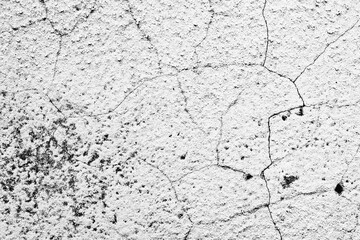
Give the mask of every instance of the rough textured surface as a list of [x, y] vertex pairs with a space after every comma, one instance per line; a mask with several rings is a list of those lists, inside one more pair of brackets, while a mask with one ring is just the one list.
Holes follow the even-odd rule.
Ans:
[[354, 0], [336, 1], [315, 0], [275, 1], [235, 1], [137, 0], [107, 1], [3, 0], [0, 6], [0, 239], [297, 239], [360, 239], [359, 215], [360, 205], [360, 41], [359, 2]]

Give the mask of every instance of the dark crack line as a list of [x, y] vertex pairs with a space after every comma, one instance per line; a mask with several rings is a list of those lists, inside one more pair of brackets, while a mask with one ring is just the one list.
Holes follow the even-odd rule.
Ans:
[[353, 162], [357, 155], [360, 149], [360, 145], [359, 144], [356, 150], [356, 151], [352, 157], [353, 158], [349, 161], [346, 161], [347, 167], [341, 178], [341, 181], [339, 182], [343, 182], [343, 180], [347, 173], [349, 169], [350, 164]]
[[306, 106], [305, 102], [303, 98], [297, 85], [295, 82], [292, 82], [294, 85], [296, 89], [298, 96], [301, 100], [302, 101], [302, 105], [303, 107]]
[[278, 233], [281, 240], [282, 240], [282, 234], [280, 229], [277, 225], [273, 217], [273, 215], [270, 207], [272, 203], [271, 202], [271, 192], [268, 186], [268, 180], [266, 179], [265, 172], [267, 170], [275, 163], [272, 158], [271, 151], [271, 119], [283, 113], [291, 111], [297, 109], [302, 109], [305, 107], [309, 107], [318, 106], [327, 103], [322, 103], [309, 105], [305, 105], [303, 101], [303, 104], [299, 106], [294, 107], [274, 113], [268, 117], [267, 125], [268, 129], [268, 140], [267, 138], [268, 144], [268, 157], [270, 161], [270, 164], [268, 165], [261, 171], [260, 176], [264, 181], [268, 194], [268, 201], [267, 208], [271, 219], [275, 228]]
[[161, 60], [159, 52], [157, 48], [153, 43], [150, 36], [141, 28], [140, 23], [135, 16], [134, 12], [129, 0], [123, 0], [127, 3], [128, 11], [131, 17], [134, 22], [136, 27], [140, 33], [143, 39], [147, 41], [149, 43], [150, 47], [155, 53], [158, 59], [158, 67], [160, 71], [162, 71]]
[[326, 45], [322, 52], [315, 57], [313, 61], [304, 68], [300, 73], [293, 81], [294, 82], [296, 82], [299, 77], [311, 66], [325, 53], [328, 47], [335, 43], [341, 38], [348, 32], [354, 28], [357, 24], [359, 22], [359, 18], [353, 25], [341, 34], [334, 40], [326, 44]]
[[54, 66], [53, 71], [52, 81], [51, 84], [53, 84], [55, 80], [57, 72], [57, 69], [59, 57], [62, 49], [62, 46], [63, 36], [60, 35], [59, 38], [59, 45], [58, 49], [56, 53]]
[[60, 113], [65, 117], [66, 117], [62, 111], [61, 111], [59, 107], [57, 107], [51, 98], [46, 94], [45, 94], [49, 100], [49, 102], [58, 110], [56, 111]]
[[238, 217], [243, 216], [247, 216], [255, 213], [261, 209], [267, 207], [267, 204], [261, 204], [251, 209], [247, 210], [246, 211], [242, 210], [241, 211], [234, 214], [225, 219], [220, 219], [207, 222], [200, 221], [195, 224], [204, 225], [212, 225], [218, 222], [222, 222], [224, 223], [229, 222]]
[[229, 170], [240, 173], [244, 175], [246, 175], [246, 172], [240, 169], [234, 168], [230, 166], [219, 164], [215, 165], [226, 170]]
[[261, 171], [260, 176], [264, 181], [268, 195], [268, 199], [267, 208], [271, 219], [275, 229], [278, 233], [280, 238], [280, 240], [282, 240], [282, 234], [280, 229], [277, 225], [273, 217], [273, 215], [270, 207], [271, 203], [271, 192], [268, 186], [268, 180], [266, 179], [265, 172], [268, 169], [274, 164], [274, 162], [271, 155], [271, 118], [272, 118], [284, 112], [291, 111], [291, 110], [303, 107], [304, 106], [299, 106], [292, 108], [282, 111], [275, 113], [269, 116], [267, 122], [268, 134], [267, 143], [268, 153], [268, 157], [270, 161], [270, 164], [268, 165]]
[[213, 167], [221, 168], [225, 170], [230, 170], [236, 172], [242, 173], [244, 175], [248, 174], [243, 170], [235, 168], [232, 167], [227, 165], [221, 164], [209, 164], [189, 172], [184, 174], [172, 182], [179, 182], [185, 178], [186, 177], [190, 175], [200, 171], [206, 169]]
[[[334, 40], [326, 44], [325, 48], [313, 59], [313, 61], [306, 66], [305, 67], [295, 78], [296, 79], [291, 79], [291, 78], [283, 74], [277, 72], [265, 66], [265, 65], [266, 57], [261, 65], [262, 66], [268, 70], [268, 71], [278, 75], [279, 76], [287, 79], [295, 83], [302, 75], [308, 68], [315, 64], [318, 59], [322, 56], [331, 45], [335, 43], [347, 33], [355, 27], [358, 23], [360, 19], [358, 19], [351, 27], [346, 30], [341, 34]], [[265, 9], [266, 3], [267, 0], [265, 0], [264, 8], [263, 9], [263, 13]], [[269, 40], [268, 37], [269, 37], [267, 34], [267, 45]], [[264, 19], [265, 22], [266, 20], [264, 14], [263, 15]], [[269, 47], [266, 47], [266, 54], [267, 52], [267, 48]], [[266, 25], [267, 27], [267, 22]]]
[[216, 149], [215, 148], [216, 154], [216, 162], [219, 166], [220, 162], [220, 158], [219, 147], [222, 139], [223, 131], [223, 115], [222, 113], [220, 120], [220, 130], [217, 142]]
[[282, 78], [284, 78], [288, 80], [293, 84], [302, 103], [302, 106], [305, 106], [306, 105], [304, 100], [297, 85], [293, 80], [288, 77], [273, 70], [272, 70], [265, 66], [263, 66], [265, 69], [271, 73], [275, 74]]
[[154, 80], [161, 77], [166, 77], [166, 76], [170, 77], [172, 76], [176, 76], [176, 74], [161, 74], [163, 75], [159, 75], [149, 78], [145, 78], [139, 81], [142, 83], [140, 83], [135, 87], [129, 91], [119, 103], [113, 108], [105, 112], [94, 114], [90, 114], [84, 116], [95, 117], [100, 116], [107, 115], [113, 112], [123, 104], [127, 98], [143, 85], [147, 82]]
[[235, 99], [230, 103], [225, 111], [221, 114], [220, 121], [220, 129], [219, 136], [217, 142], [216, 149], [216, 162], [219, 166], [220, 162], [220, 152], [219, 147], [221, 143], [222, 139], [223, 132], [223, 128], [224, 122], [223, 124], [223, 119], [225, 116], [229, 111], [232, 107], [236, 105], [241, 95], [244, 91], [246, 89], [244, 89], [240, 91]]
[[184, 110], [189, 117], [192, 122], [200, 131], [206, 135], [209, 134], [205, 132], [205, 130], [199, 126], [199, 125], [194, 119], [188, 108], [188, 98], [185, 94], [185, 92], [183, 88], [182, 87], [181, 83], [179, 79], [177, 79], [179, 90], [180, 88], [180, 93], [182, 94], [185, 105]]
[[186, 233], [183, 239], [184, 240], [188, 240], [188, 239], [193, 228], [193, 227], [192, 225]]
[[199, 63], [199, 59], [197, 51], [197, 48], [205, 41], [208, 36], [210, 27], [213, 22], [215, 14], [211, 0], [208, 0], [209, 6], [209, 10], [207, 11], [211, 14], [205, 30], [205, 35], [194, 47], [194, 53], [196, 57], [196, 64], [198, 67]]
[[179, 182], [189, 175], [193, 174], [193, 173], [201, 171], [201, 170], [209, 168], [213, 166], [217, 166], [219, 165], [209, 164], [194, 170], [184, 174], [175, 180], [173, 181], [175, 182]]
[[280, 228], [277, 225], [273, 217], [273, 215], [270, 207], [271, 203], [271, 194], [270, 190], [268, 186], [268, 182], [266, 178], [265, 173], [264, 174], [264, 178], [263, 178], [265, 182], [265, 184], [268, 194], [268, 204], [267, 202], [266, 207], [269, 213], [269, 215], [271, 219], [276, 231], [278, 232], [280, 239], [280, 240], [284, 239], [282, 237], [282, 235]]
[[273, 70], [263, 65], [262, 65], [265, 69], [272, 73], [277, 75], [282, 78], [285, 78], [290, 81], [293, 82], [293, 80], [285, 75], [284, 75]]
[[186, 240], [191, 231], [194, 225], [194, 223], [192, 220], [190, 215], [182, 204], [180, 200], [176, 189], [174, 185], [174, 181], [170, 179], [170, 177], [161, 169], [157, 166], [146, 161], [147, 160], [141, 159], [140, 160], [149, 166], [155, 169], [159, 172], [166, 178], [170, 185], [175, 197], [176, 201], [180, 206], [182, 210], [185, 214], [187, 218], [191, 225], [184, 237]]
[[18, 31], [20, 29], [24, 29], [32, 26], [38, 23], [39, 23], [43, 22], [47, 20], [46, 17], [45, 17], [38, 19], [34, 21], [32, 20], [30, 20], [27, 24], [18, 26], [16, 27], [12, 26], [9, 22], [8, 24], [11, 28], [14, 31]]
[[70, 35], [77, 27], [80, 22], [81, 19], [88, 19], [95, 11], [95, 6], [93, 6], [88, 14], [84, 17], [79, 17], [71, 29], [67, 32], [63, 32], [56, 28], [54, 23], [49, 17], [49, 11], [47, 6], [45, 2], [45, 0], [39, 0], [40, 3], [43, 7], [45, 11], [45, 17], [41, 20], [48, 20], [49, 24], [50, 22], [51, 27], [55, 33], [57, 35], [61, 37]]
[[265, 54], [264, 59], [262, 65], [263, 66], [265, 66], [266, 61], [268, 52], [269, 38], [269, 32], [267, 20], [265, 16], [265, 10], [267, 2], [267, 0], [265, 0], [264, 3], [262, 10], [262, 15], [265, 23], [266, 29], [266, 41]]

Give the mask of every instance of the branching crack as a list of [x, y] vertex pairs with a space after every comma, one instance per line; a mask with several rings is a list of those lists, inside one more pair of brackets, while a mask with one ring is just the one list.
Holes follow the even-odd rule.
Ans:
[[268, 184], [268, 180], [266, 179], [265, 172], [268, 169], [274, 164], [274, 162], [271, 155], [271, 118], [272, 118], [284, 112], [290, 111], [294, 109], [302, 108], [304, 106], [299, 106], [275, 113], [269, 116], [267, 121], [268, 133], [267, 145], [268, 149], [268, 157], [270, 161], [270, 164], [265, 167], [260, 173], [260, 177], [264, 180], [266, 189], [268, 194], [268, 199], [267, 208], [271, 219], [276, 231], [278, 232], [280, 240], [282, 240], [282, 234], [280, 229], [277, 225], [273, 217], [273, 215], [270, 207], [271, 203], [271, 193]]
[[273, 70], [272, 70], [265, 66], [263, 66], [265, 69], [271, 73], [278, 75], [279, 77], [284, 78], [290, 81], [294, 86], [297, 92], [297, 94], [300, 99], [302, 103], [302, 106], [305, 106], [305, 102], [301, 94], [297, 85], [293, 80], [288, 77]]
[[150, 163], [143, 159], [141, 159], [142, 162], [155, 169], [159, 172], [166, 178], [170, 185], [175, 197], [176, 201], [181, 207], [182, 210], [185, 214], [188, 220], [191, 224], [191, 225], [188, 230], [185, 234], [184, 239], [188, 239], [188, 237], [192, 229], [193, 229], [194, 223], [191, 218], [190, 214], [187, 212], [186, 208], [182, 205], [180, 200], [176, 189], [174, 185], [174, 182], [176, 181], [171, 180], [169, 176], [161, 169], [157, 166], [151, 163]]
[[[264, 181], [268, 194], [268, 201], [267, 208], [269, 212], [270, 217], [276, 230], [279, 234], [280, 239], [282, 239], [282, 235], [281, 231], [274, 220], [272, 212], [270, 207], [272, 203], [271, 200], [271, 194], [270, 190], [268, 186], [268, 180], [266, 179], [265, 172], [267, 170], [275, 163], [273, 159], [272, 160], [271, 149], [271, 119], [283, 113], [298, 109], [301, 111], [298, 115], [302, 115], [303, 113], [303, 108], [307, 107], [311, 107], [328, 104], [327, 103], [327, 102], [309, 105], [305, 105], [303, 101], [303, 104], [299, 106], [294, 107], [284, 110], [278, 112], [273, 114], [268, 117], [267, 125], [268, 129], [268, 140], [267, 138], [268, 144], [268, 157], [270, 161], [270, 164], [268, 165], [261, 171], [260, 176]], [[308, 193], [301, 193], [298, 195], [309, 195], [314, 194], [320, 192], [312, 192]], [[357, 151], [358, 151], [360, 147], [359, 147]]]
[[346, 30], [341, 34], [334, 40], [326, 44], [326, 45], [322, 52], [315, 57], [313, 61], [304, 68], [300, 73], [293, 81], [294, 82], [296, 82], [299, 77], [311, 66], [324, 54], [328, 47], [335, 43], [341, 38], [348, 32], [354, 28], [356, 26], [360, 19], [358, 19], [351, 27]]
[[[285, 75], [272, 70], [265, 66], [266, 56], [265, 57], [263, 64], [260, 64], [264, 67], [270, 72], [271, 72], [278, 75], [279, 76], [287, 79], [295, 83], [302, 75], [308, 68], [315, 64], [318, 59], [322, 56], [331, 45], [335, 43], [347, 33], [355, 27], [358, 23], [360, 19], [358, 19], [351, 27], [346, 30], [341, 34], [334, 40], [326, 44], [325, 48], [313, 59], [313, 61], [306, 66], [304, 68], [295, 78], [296, 79], [291, 79], [291, 78]], [[267, 40], [266, 52], [267, 54], [268, 44], [268, 39], [269, 41], [268, 37]], [[265, 1], [265, 2], [263, 10], [263, 13], [266, 5], [266, 0]], [[264, 14], [263, 14], [265, 22], [266, 22], [266, 20]], [[268, 28], [267, 27], [267, 32], [268, 32]], [[267, 22], [266, 25], [267, 26]]]
[[[71, 29], [67, 32], [63, 32], [56, 28], [54, 23], [49, 17], [49, 10], [45, 2], [45, 0], [39, 0], [40, 3], [43, 7], [45, 11], [45, 17], [42, 19], [40, 20], [48, 20], [48, 21], [50, 24], [56, 35], [60, 36], [67, 36], [71, 34], [76, 28], [80, 22], [80, 20], [83, 18], [78, 18], [77, 20]], [[95, 6], [94, 6], [90, 9], [89, 13], [82, 19], [88, 19], [95, 11]]]

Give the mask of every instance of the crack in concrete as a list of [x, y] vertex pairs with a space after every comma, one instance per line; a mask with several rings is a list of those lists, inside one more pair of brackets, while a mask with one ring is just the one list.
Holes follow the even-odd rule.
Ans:
[[174, 194], [175, 198], [177, 202], [180, 206], [182, 210], [185, 214], [188, 220], [191, 224], [190, 228], [188, 230], [185, 234], [184, 238], [182, 239], [188, 239], [188, 237], [193, 229], [194, 223], [192, 220], [190, 215], [182, 204], [180, 200], [176, 189], [174, 185], [174, 181], [170, 179], [170, 177], [161, 169], [157, 166], [151, 163], [150, 163], [143, 159], [139, 159], [143, 162], [149, 166], [155, 169], [159, 172], [166, 178], [169, 183]]
[[53, 22], [49, 17], [49, 10], [46, 4], [45, 0], [39, 0], [39, 3], [43, 6], [45, 13], [45, 17], [40, 20], [44, 21], [47, 20], [50, 24], [51, 27], [55, 33], [59, 38], [59, 44], [58, 48], [56, 52], [55, 60], [54, 64], [52, 77], [51, 81], [50, 86], [47, 93], [45, 93], [46, 95], [49, 99], [51, 104], [60, 112], [64, 115], [54, 103], [53, 98], [52, 100], [48, 94], [50, 92], [55, 80], [57, 74], [59, 57], [61, 53], [63, 41], [64, 36], [69, 36], [77, 27], [80, 22], [81, 18], [87, 20], [95, 11], [95, 5], [91, 8], [89, 12], [85, 17], [79, 18], [77, 20], [71, 29], [67, 32], [63, 32], [56, 28], [54, 23]]
[[360, 148], [360, 146], [359, 144], [356, 150], [351, 159], [351, 160], [346, 161], [346, 165], [347, 165], [346, 169], [343, 174], [341, 178], [340, 183], [343, 183], [344, 178], [346, 175], [349, 169], [350, 164], [353, 162], [359, 152]]
[[341, 38], [348, 32], [354, 28], [356, 26], [360, 19], [358, 19], [351, 27], [346, 30], [341, 34], [334, 40], [326, 44], [326, 45], [322, 52], [315, 57], [313, 61], [304, 68], [300, 73], [293, 81], [294, 82], [296, 82], [298, 78], [300, 78], [303, 73], [311, 66], [324, 54], [328, 47], [335, 43]]
[[183, 88], [182, 87], [181, 83], [179, 79], [177, 79], [179, 90], [180, 88], [180, 93], [182, 94], [185, 105], [184, 110], [189, 117], [192, 122], [200, 131], [206, 135], [208, 135], [208, 133], [201, 127], [199, 125], [194, 119], [188, 108], [188, 98], [185, 94], [185, 92]]
[[290, 81], [294, 86], [297, 92], [298, 96], [301, 100], [302, 102], [302, 106], [305, 106], [305, 102], [296, 83], [294, 82], [296, 81], [294, 81], [288, 77], [277, 72], [268, 68], [269, 67], [263, 66], [265, 69], [271, 73], [275, 74], [282, 78], [284, 78]]
[[38, 19], [34, 21], [32, 20], [31, 20], [27, 23], [28, 24], [22, 25], [15, 27], [9, 23], [8, 24], [11, 28], [14, 31], [18, 31], [20, 29], [24, 29], [32, 26], [36, 24], [47, 20], [47, 18], [45, 17]]
[[208, 36], [208, 34], [210, 27], [213, 22], [213, 21], [215, 14], [213, 6], [211, 0], [208, 0], [209, 6], [209, 10], [207, 11], [211, 14], [205, 30], [205, 35], [194, 47], [194, 54], [196, 57], [196, 66], [199, 66], [199, 59], [197, 51], [197, 48], [205, 41]]
[[[230, 166], [222, 164], [218, 164], [216, 163], [214, 164], [210, 164], [200, 167], [197, 169], [191, 171], [182, 175], [178, 178], [175, 180], [172, 181], [175, 182], [180, 182], [188, 176], [205, 169], [213, 167], [225, 169], [223, 170], [230, 170], [236, 172], [242, 173], [245, 177], [248, 173], [241, 169], [234, 168]], [[255, 177], [257, 176], [252, 176]]]
[[265, 16], [265, 10], [267, 2], [267, 0], [264, 0], [264, 4], [262, 10], [262, 15], [265, 23], [266, 29], [266, 45], [265, 49], [264, 58], [262, 65], [263, 66], [265, 66], [266, 61], [267, 57], [269, 42], [269, 30], [267, 20]]
[[[264, 208], [268, 208], [269, 204], [267, 203], [262, 203], [248, 210], [242, 210], [232, 215], [227, 218], [224, 218], [206, 222], [202, 221], [197, 222], [194, 224], [209, 225], [214, 224], [217, 222], [229, 222], [240, 216], [246, 216], [254, 214], [258, 211]], [[279, 200], [271, 203], [271, 205], [275, 205], [280, 203], [286, 200], [291, 200], [297, 198], [301, 196], [309, 196], [321, 194], [326, 193], [332, 191], [329, 189], [325, 189], [323, 190], [307, 192], [302, 192], [296, 193], [293, 195]]]
[[274, 162], [271, 155], [271, 118], [277, 116], [282, 113], [290, 111], [296, 109], [301, 109], [305, 106], [302, 105], [300, 106], [294, 107], [286, 110], [275, 113], [269, 116], [267, 121], [268, 135], [267, 143], [268, 153], [268, 157], [270, 161], [270, 164], [265, 167], [261, 172], [260, 177], [264, 180], [266, 189], [268, 194], [268, 199], [267, 208], [271, 219], [276, 231], [278, 232], [280, 240], [282, 240], [283, 239], [281, 230], [280, 229], [277, 225], [273, 217], [273, 215], [270, 207], [271, 203], [271, 192], [268, 185], [268, 180], [266, 179], [265, 172], [268, 169], [274, 164]]
[[227, 109], [223, 112], [222, 113], [220, 119], [220, 128], [219, 135], [216, 147], [216, 163], [219, 164], [220, 164], [220, 156], [219, 147], [222, 139], [223, 131], [223, 120], [224, 116], [228, 113], [231, 108], [236, 105], [239, 99], [239, 98], [245, 89], [243, 89], [243, 90], [239, 92], [236, 98], [228, 105]]
[[[48, 20], [48, 21], [50, 24], [56, 35], [61, 36], [67, 36], [69, 35], [76, 29], [82, 18], [81, 17], [77, 19], [77, 20], [71, 29], [67, 32], [63, 32], [56, 28], [54, 23], [49, 17], [49, 10], [46, 4], [45, 0], [39, 0], [40, 3], [43, 7], [45, 12], [45, 16], [43, 20]], [[90, 10], [90, 12], [82, 19], [87, 19], [96, 11], [95, 8], [95, 4]]]
[[[270, 72], [274, 73], [281, 77], [285, 78], [295, 83], [302, 75], [308, 68], [315, 64], [318, 59], [322, 56], [331, 45], [335, 43], [347, 33], [353, 29], [358, 23], [360, 20], [359, 18], [351, 27], [347, 29], [337, 37], [337, 38], [330, 42], [326, 44], [325, 48], [314, 58], [312, 62], [305, 66], [301, 72], [293, 79], [283, 74], [277, 72], [265, 66], [265, 63], [266, 57], [262, 65], [265, 68]], [[266, 0], [265, 1], [265, 2], [263, 10], [264, 11], [266, 4]], [[269, 35], [267, 35], [267, 42], [269, 39]], [[268, 44], [266, 48], [266, 52], [267, 54], [267, 50]], [[265, 17], [263, 14], [264, 18], [265, 22], [266, 21]], [[268, 28], [267, 27], [267, 32], [268, 32]], [[266, 26], [267, 26], [267, 22], [266, 22]]]
[[62, 47], [63, 35], [60, 35], [59, 38], [59, 44], [58, 49], [56, 53], [54, 66], [53, 69], [53, 73], [51, 85], [54, 83], [56, 76], [57, 72], [57, 68], [58, 62]]
[[[273, 166], [275, 162], [272, 158], [271, 151], [271, 119], [283, 113], [291, 111], [297, 109], [301, 110], [300, 111], [299, 115], [302, 115], [303, 113], [302, 109], [306, 107], [311, 107], [323, 105], [327, 104], [329, 102], [307, 105], [306, 106], [303, 100], [303, 104], [299, 106], [294, 107], [284, 110], [280, 111], [269, 116], [268, 119], [267, 123], [268, 129], [268, 157], [270, 161], [270, 164], [268, 165], [261, 171], [260, 176], [264, 181], [268, 194], [268, 201], [267, 208], [271, 219], [276, 230], [279, 234], [280, 240], [282, 240], [282, 235], [281, 231], [274, 220], [272, 212], [270, 207], [272, 203], [271, 202], [271, 194], [270, 190], [268, 186], [268, 180], [266, 179], [265, 172], [267, 170], [272, 166]], [[304, 193], [299, 195], [309, 195], [313, 193], [313, 192], [309, 193]], [[360, 145], [357, 150], [358, 152], [360, 147]], [[349, 104], [344, 105], [348, 107]]]
[[127, 3], [128, 11], [131, 17], [134, 22], [136, 27], [142, 36], [142, 38], [148, 42], [150, 46], [150, 50], [151, 48], [155, 53], [157, 55], [158, 61], [158, 67], [160, 72], [162, 71], [161, 60], [159, 52], [157, 48], [153, 43], [150, 36], [141, 28], [141, 22], [137, 20], [134, 13], [133, 8], [131, 5], [129, 0], [123, 0]]
[[94, 114], [87, 114], [83, 116], [85, 116], [94, 117], [107, 115], [113, 112], [123, 104], [127, 98], [143, 85], [147, 82], [154, 80], [161, 77], [164, 77], [169, 76], [167, 77], [177, 76], [177, 74], [173, 74], [172, 73], [168, 74], [163, 74], [148, 78], [144, 78], [139, 81], [140, 83], [129, 91], [130, 92], [126, 93], [122, 100], [114, 107], [113, 108], [106, 111], [107, 112], [102, 112]]

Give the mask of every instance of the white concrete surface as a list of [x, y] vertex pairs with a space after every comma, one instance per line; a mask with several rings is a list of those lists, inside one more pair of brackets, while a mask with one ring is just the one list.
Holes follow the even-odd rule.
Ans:
[[359, 240], [360, 178], [360, 2], [355, 0], [274, 0], [200, 1], [178, 0], [88, 0], [2, 0], [0, 7], [0, 239], [230, 239], [293, 240], [300, 239]]

